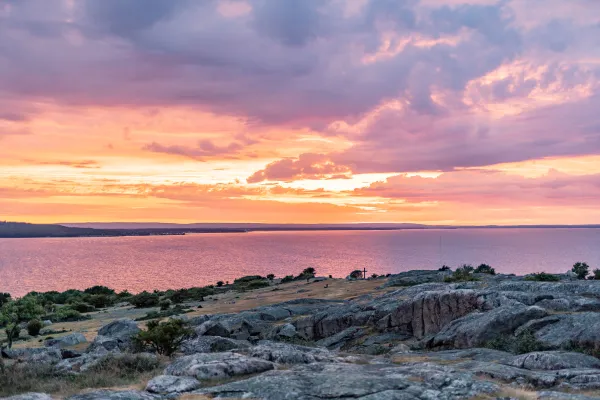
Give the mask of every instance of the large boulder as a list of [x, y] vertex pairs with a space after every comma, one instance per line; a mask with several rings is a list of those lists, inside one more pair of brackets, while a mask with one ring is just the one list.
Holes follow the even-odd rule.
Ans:
[[235, 353], [200, 353], [181, 357], [173, 361], [165, 370], [165, 375], [184, 376], [190, 376], [202, 380], [208, 380], [223, 379], [262, 372], [270, 370], [274, 368], [274, 364], [268, 361], [262, 359], [250, 357]]
[[492, 340], [502, 336], [511, 335], [521, 326], [529, 321], [547, 316], [547, 313], [544, 309], [534, 306], [529, 307], [525, 306], [506, 306], [499, 307], [490, 311], [473, 313], [453, 321], [447, 325], [438, 333], [426, 342], [426, 346], [430, 348], [441, 348], [445, 349], [478, 347]]
[[2, 350], [2, 355], [6, 358], [23, 362], [50, 364], [56, 364], [62, 360], [62, 355], [60, 349], [56, 348], [47, 348], [15, 348]]
[[98, 335], [87, 351], [94, 351], [99, 347], [103, 347], [109, 351], [118, 348], [123, 351], [131, 349], [133, 344], [133, 337], [139, 333], [140, 329], [135, 321], [128, 319], [119, 319], [121, 320], [116, 320], [104, 326], [98, 331]]
[[515, 357], [506, 363], [509, 365], [530, 370], [559, 370], [573, 368], [596, 368], [600, 369], [600, 360], [594, 357], [580, 353], [557, 351], [546, 351], [542, 352], [536, 352], [524, 354]]
[[74, 346], [78, 344], [87, 342], [87, 340], [83, 334], [79, 333], [73, 333], [62, 337], [51, 339], [49, 339], [44, 342], [45, 346], [50, 347], [60, 347], [58, 348]]
[[447, 271], [427, 270], [413, 270], [395, 274], [390, 276], [387, 282], [384, 286], [387, 287], [400, 286], [400, 287], [420, 285], [420, 284], [436, 282], [443, 282], [445, 278], [451, 275], [451, 272]]
[[257, 398], [265, 400], [318, 399], [406, 400], [426, 399], [447, 400], [454, 400], [488, 396], [497, 391], [499, 387], [492, 383], [482, 381], [469, 374], [455, 373], [444, 367], [422, 366], [396, 367], [388, 365], [358, 365], [357, 364], [308, 364], [294, 367], [290, 369], [272, 371], [247, 379], [218, 386], [203, 388], [194, 393], [205, 394], [219, 398], [233, 397], [240, 398]]
[[188, 392], [192, 391], [201, 387], [200, 381], [192, 377], [182, 376], [160, 375], [150, 380], [146, 387], [146, 391], [157, 394], [167, 395]]

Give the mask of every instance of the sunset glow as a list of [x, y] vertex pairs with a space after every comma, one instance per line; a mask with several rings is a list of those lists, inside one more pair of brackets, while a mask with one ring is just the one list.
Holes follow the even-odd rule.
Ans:
[[436, 224], [600, 224], [600, 0], [507, 0], [500, 1], [266, 0], [0, 0], [0, 220], [35, 222], [105, 222], [109, 221], [318, 223], [401, 222]]

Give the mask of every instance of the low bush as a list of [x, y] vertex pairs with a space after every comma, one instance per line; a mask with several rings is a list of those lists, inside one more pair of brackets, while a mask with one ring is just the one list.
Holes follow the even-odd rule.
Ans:
[[473, 267], [469, 265], [464, 265], [461, 267], [456, 269], [451, 276], [446, 277], [443, 281], [451, 283], [458, 282], [476, 281], [478, 279], [472, 275]]
[[355, 270], [351, 272], [349, 276], [353, 279], [361, 279], [363, 276], [363, 272], [360, 270]]
[[153, 311], [149, 312], [144, 316], [137, 318], [136, 321], [144, 321], [149, 320], [160, 319], [179, 315], [192, 312], [193, 310], [189, 309], [185, 309], [179, 305], [176, 305], [175, 307], [165, 310], [157, 311]]
[[89, 304], [81, 302], [76, 302], [69, 305], [71, 308], [81, 313], [84, 313], [91, 312], [95, 311], [95, 307]]
[[596, 280], [600, 280], [600, 269], [594, 269], [593, 272], [593, 279]]
[[526, 330], [517, 336], [509, 335], [502, 335], [488, 342], [483, 346], [485, 347], [517, 354], [524, 354], [532, 352], [547, 350], [546, 346], [539, 342], [531, 330]]
[[288, 275], [281, 279], [281, 283], [288, 283], [294, 281], [294, 276], [292, 275]]
[[131, 297], [129, 300], [130, 303], [137, 308], [147, 308], [154, 307], [158, 306], [160, 300], [160, 296], [156, 293], [151, 293], [144, 291], [140, 293]]
[[274, 280], [275, 276], [274, 274], [268, 274], [267, 277], [267, 279], [271, 281]]
[[167, 310], [171, 307], [172, 303], [170, 300], [161, 300], [159, 303], [160, 310], [163, 311]]
[[115, 291], [105, 286], [94, 286], [92, 287], [84, 290], [84, 293], [92, 295], [104, 295], [108, 296], [115, 295]]
[[43, 328], [43, 324], [40, 320], [36, 319], [31, 319], [27, 324], [27, 331], [30, 336], [32, 336], [37, 337], [40, 333], [41, 329]]
[[490, 266], [491, 265], [485, 264], [480, 264], [474, 271], [475, 273], [479, 273], [486, 274], [495, 275], [496, 273], [495, 269]]
[[85, 298], [86, 302], [96, 308], [106, 308], [114, 305], [115, 301], [115, 297], [110, 295], [100, 294], [95, 295], [90, 295]]
[[264, 278], [259, 275], [253, 275], [249, 276], [245, 276], [234, 280], [234, 285], [238, 285], [246, 283], [253, 281], [259, 280], [263, 280], [266, 278]]
[[135, 339], [136, 344], [142, 349], [150, 349], [162, 355], [170, 356], [174, 354], [184, 340], [188, 338], [193, 334], [193, 330], [189, 328], [184, 321], [177, 319], [173, 319], [166, 322], [149, 321], [147, 329], [139, 332]]
[[560, 281], [560, 277], [556, 275], [550, 274], [543, 272], [539, 272], [541, 273], [534, 273], [526, 276], [524, 279], [528, 281], [554, 282], [559, 281]]
[[224, 283], [223, 281], [219, 281], [216, 283], [217, 287], [221, 287], [225, 284]]
[[62, 306], [57, 309], [55, 313], [48, 316], [48, 318], [53, 322], [71, 322], [85, 320], [90, 318], [83, 315], [69, 306]]
[[439, 271], [451, 271], [451, 268], [449, 267], [450, 266], [444, 265], [437, 270]]

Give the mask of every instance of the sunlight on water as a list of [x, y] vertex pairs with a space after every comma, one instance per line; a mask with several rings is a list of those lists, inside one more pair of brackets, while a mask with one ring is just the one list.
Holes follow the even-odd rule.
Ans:
[[325, 232], [260, 232], [241, 234], [204, 234], [180, 236], [101, 238], [29, 239], [0, 239], [0, 291], [6, 291], [18, 296], [31, 291], [64, 290], [70, 288], [84, 288], [99, 284], [134, 292], [149, 289], [162, 289], [209, 285], [219, 280], [230, 281], [244, 275], [273, 273], [279, 276], [296, 273], [309, 266], [317, 268], [318, 275], [345, 276], [354, 269], [365, 267], [369, 273], [385, 274], [414, 269], [432, 269], [444, 264], [454, 267], [462, 263], [489, 263], [499, 272], [522, 274], [539, 271], [566, 272], [575, 261], [587, 261], [593, 268], [600, 267], [600, 229], [461, 229], [456, 230], [364, 231]]

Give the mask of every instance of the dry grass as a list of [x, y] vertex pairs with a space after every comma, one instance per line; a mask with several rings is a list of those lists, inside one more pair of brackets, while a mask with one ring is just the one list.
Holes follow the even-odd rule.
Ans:
[[66, 396], [77, 393], [84, 389], [93, 388], [111, 388], [128, 386], [138, 382], [144, 382], [161, 373], [164, 362], [139, 355], [125, 355], [117, 357], [108, 357], [95, 367], [78, 375], [57, 373], [51, 365], [24, 363], [15, 363], [6, 366], [5, 370], [0, 372], [0, 397], [13, 395], [28, 392], [41, 392], [61, 396]]

